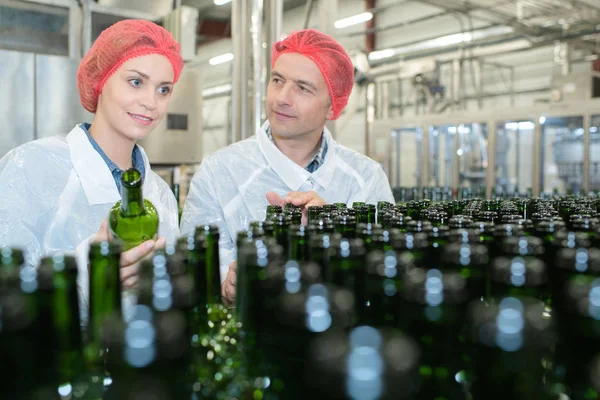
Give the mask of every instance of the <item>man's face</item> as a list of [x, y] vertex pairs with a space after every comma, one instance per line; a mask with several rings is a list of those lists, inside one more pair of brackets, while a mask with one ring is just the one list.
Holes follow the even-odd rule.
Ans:
[[317, 65], [307, 57], [297, 53], [285, 53], [278, 58], [273, 67], [266, 95], [266, 110], [272, 131], [275, 136], [291, 139], [313, 134], [320, 135], [327, 119], [333, 118], [333, 111], [326, 83]]

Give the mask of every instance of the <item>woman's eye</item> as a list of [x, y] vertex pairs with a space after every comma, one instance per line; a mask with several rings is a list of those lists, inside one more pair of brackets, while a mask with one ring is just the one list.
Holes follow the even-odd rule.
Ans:
[[129, 81], [131, 85], [135, 87], [139, 87], [142, 83], [143, 82], [139, 79], [132, 79]]
[[172, 88], [164, 86], [166, 87], [163, 87], [159, 88], [159, 92], [164, 95], [166, 95], [170, 93]]

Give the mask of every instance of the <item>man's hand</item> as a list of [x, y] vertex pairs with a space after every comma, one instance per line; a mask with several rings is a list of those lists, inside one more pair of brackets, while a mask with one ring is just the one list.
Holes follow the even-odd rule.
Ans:
[[294, 205], [302, 208], [303, 215], [302, 216], [302, 224], [306, 226], [308, 218], [308, 207], [315, 206], [322, 206], [328, 203], [318, 195], [316, 191], [311, 190], [307, 192], [291, 192], [287, 194], [282, 198], [276, 193], [271, 191], [266, 194], [267, 199], [271, 205], [280, 205], [283, 207], [286, 203], [290, 203]]
[[[157, 241], [149, 240], [141, 244], [122, 253], [120, 257], [120, 275], [121, 285], [123, 290], [131, 288], [136, 285], [139, 279], [140, 261], [156, 249], [163, 248], [166, 244], [166, 238], [159, 238]], [[106, 240], [110, 241], [113, 239], [108, 228], [108, 222], [106, 218], [102, 223], [99, 230], [92, 240], [92, 242], [97, 242]]]
[[236, 288], [236, 279], [237, 261], [233, 261], [230, 265], [226, 278], [223, 283], [221, 287], [223, 303], [228, 307], [232, 306], [235, 300]]

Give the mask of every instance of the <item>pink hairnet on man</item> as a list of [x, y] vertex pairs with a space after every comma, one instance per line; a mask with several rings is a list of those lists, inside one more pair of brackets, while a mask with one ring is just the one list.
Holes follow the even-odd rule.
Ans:
[[354, 68], [351, 60], [344, 48], [330, 36], [313, 29], [293, 32], [274, 44], [272, 54], [272, 69], [266, 95], [266, 112], [268, 119], [254, 136], [220, 150], [205, 159], [192, 179], [181, 222], [181, 234], [191, 234], [198, 225], [210, 224], [218, 226], [220, 231], [220, 255], [223, 299], [231, 303], [235, 297], [236, 257], [235, 240], [237, 233], [246, 229], [252, 220], [264, 220], [267, 204], [280, 205], [288, 203], [301, 207], [305, 213], [310, 206], [338, 203], [394, 201], [387, 177], [378, 163], [359, 153], [337, 143], [325, 126], [327, 121], [339, 118], [348, 102], [354, 83]]

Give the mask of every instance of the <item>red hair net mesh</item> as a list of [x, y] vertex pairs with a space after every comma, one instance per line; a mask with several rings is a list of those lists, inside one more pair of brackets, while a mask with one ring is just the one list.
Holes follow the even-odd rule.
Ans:
[[353, 87], [354, 79], [354, 67], [348, 55], [342, 46], [330, 36], [313, 29], [307, 29], [293, 32], [273, 45], [271, 64], [272, 68], [279, 56], [285, 53], [299, 53], [311, 59], [319, 68], [326, 82], [331, 99], [334, 113], [333, 120], [338, 118], [347, 104]]
[[173, 66], [174, 74], [174, 83], [178, 81], [184, 64], [180, 52], [180, 46], [167, 30], [152, 22], [143, 20], [123, 20], [112, 25], [101, 33], [80, 63], [77, 74], [77, 86], [82, 106], [91, 113], [96, 113], [98, 97], [102, 90], [105, 83], [120, 66], [131, 58], [152, 54], [159, 54], [165, 56]]

